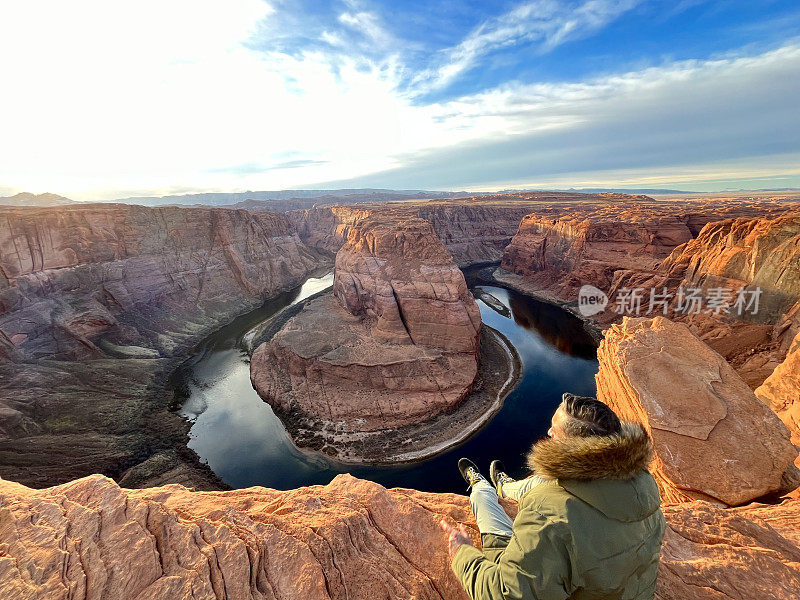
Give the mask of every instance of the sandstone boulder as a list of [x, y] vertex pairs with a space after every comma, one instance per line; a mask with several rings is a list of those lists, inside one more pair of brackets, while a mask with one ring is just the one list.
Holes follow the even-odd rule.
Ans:
[[797, 456], [797, 449], [791, 444], [789, 430], [767, 406], [759, 400], [724, 359], [695, 336], [686, 326], [661, 317], [624, 320], [608, 329], [598, 351], [600, 366], [596, 378], [599, 398], [611, 406], [621, 417], [640, 421], [645, 424], [654, 441], [656, 457], [653, 467], [664, 501], [673, 502], [694, 498], [709, 499], [728, 505], [737, 505], [782, 489], [782, 478]]

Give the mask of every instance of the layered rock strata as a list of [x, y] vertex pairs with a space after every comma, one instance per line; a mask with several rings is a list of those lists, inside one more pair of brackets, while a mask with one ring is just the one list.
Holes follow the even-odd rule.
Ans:
[[462, 267], [501, 261], [504, 249], [515, 234], [523, 217], [532, 212], [541, 215], [555, 217], [570, 213], [608, 205], [615, 202], [654, 202], [650, 197], [619, 194], [593, 194], [546, 192], [526, 192], [515, 194], [503, 194], [445, 200], [411, 201], [382, 204], [362, 204], [357, 207], [349, 206], [318, 207], [288, 213], [302, 240], [311, 247], [334, 253], [345, 243], [349, 229], [359, 220], [371, 215], [400, 218], [418, 217], [429, 221], [457, 265]]
[[[800, 288], [798, 218], [796, 204], [767, 205], [758, 207], [764, 216], [750, 219], [754, 206], [727, 204], [715, 207], [641, 204], [582, 209], [566, 215], [543, 216], [535, 212], [524, 218], [519, 231], [505, 251], [501, 269], [494, 273], [499, 282], [578, 309], [578, 289], [587, 283], [606, 293], [609, 299], [604, 311], [585, 316], [600, 329], [620, 320], [623, 314], [634, 316], [662, 314], [685, 323], [731, 363], [753, 389], [759, 385], [781, 361], [790, 341], [800, 328]], [[700, 298], [702, 305], [685, 299], [687, 293]], [[744, 214], [747, 218], [724, 218]]]
[[[712, 347], [726, 357], [752, 388], [759, 386], [781, 361], [796, 330], [793, 306], [800, 301], [800, 217], [791, 215], [772, 219], [728, 219], [708, 224], [695, 239], [677, 248], [659, 266], [653, 274], [622, 272], [610, 291], [612, 296], [618, 295], [620, 290], [636, 288], [666, 290], [672, 298], [666, 312], [670, 317], [686, 323]], [[706, 302], [703, 306], [680, 307], [681, 289]], [[716, 305], [709, 304], [708, 299], [720, 298]]]
[[659, 273], [668, 281], [678, 280], [683, 287], [718, 288], [736, 290], [744, 286], [760, 288], [759, 308], [752, 320], [773, 325], [800, 299], [800, 215], [769, 219], [728, 219], [708, 224], [697, 237], [674, 251], [659, 267]]
[[473, 203], [457, 205], [450, 203], [432, 203], [418, 209], [415, 214], [431, 223], [436, 233], [458, 266], [465, 267], [476, 264], [498, 262], [502, 259], [504, 249], [510, 242], [517, 230], [520, 222], [533, 206], [530, 200], [517, 203]]
[[[516, 276], [521, 286], [552, 299], [568, 303], [577, 301], [577, 291], [583, 284], [591, 284], [613, 294], [615, 287], [631, 282], [631, 277], [638, 277], [637, 283], [659, 271], [672, 271], [672, 252], [683, 252], [686, 247], [693, 254], [726, 240], [724, 236], [712, 235], [697, 237], [706, 225], [745, 215], [754, 223], [770, 222], [771, 217], [800, 210], [800, 205], [764, 203], [752, 205], [726, 201], [717, 205], [700, 202], [658, 202], [632, 198], [628, 203], [615, 203], [538, 207], [523, 219], [517, 232], [505, 251], [501, 267], [503, 272]], [[599, 317], [606, 324], [614, 320], [613, 314]], [[685, 273], [672, 273], [671, 279], [683, 279]]]
[[582, 285], [589, 283], [603, 290], [610, 288], [615, 272], [621, 269], [630, 269], [638, 271], [651, 271], [677, 246], [690, 240], [692, 236], [688, 226], [672, 215], [654, 216], [648, 211], [627, 212], [620, 214], [591, 214], [574, 217], [547, 218], [534, 214], [527, 215], [521, 222], [518, 232], [504, 253], [501, 268], [524, 278], [533, 285], [545, 289], [552, 289], [557, 297], [573, 300], [577, 298], [576, 292]]
[[115, 356], [142, 358], [171, 355], [182, 346], [283, 289], [297, 285], [317, 263], [317, 257], [307, 250], [284, 215], [265, 212], [253, 214], [240, 210], [193, 208], [149, 208], [121, 205], [91, 205], [57, 208], [2, 208], [0, 217], [0, 349], [7, 357], [79, 359]]
[[325, 427], [346, 432], [386, 430], [426, 420], [459, 404], [470, 390], [476, 375], [480, 348], [481, 322], [479, 310], [461, 274], [428, 222], [419, 219], [385, 220], [372, 218], [361, 222], [349, 231], [347, 243], [337, 253], [333, 292], [311, 301], [268, 342], [256, 348], [251, 361], [251, 377], [258, 394], [285, 413], [297, 412], [323, 422]]
[[[477, 529], [466, 496], [434, 494], [402, 489], [387, 490], [376, 484], [341, 474], [328, 485], [281, 491], [257, 487], [228, 492], [194, 492], [176, 485], [140, 490], [122, 489], [106, 477], [94, 476], [38, 492], [9, 481], [0, 481], [0, 583], [5, 597], [46, 599], [215, 599], [220, 598], [368, 600], [374, 598], [464, 600], [468, 598], [450, 569], [446, 540], [437, 522], [464, 523], [478, 545]], [[667, 526], [662, 553], [656, 597], [660, 600], [793, 599], [800, 588], [800, 500], [774, 506], [758, 505], [726, 510], [701, 502], [665, 507]], [[514, 516], [513, 502], [505, 508]]]
[[774, 492], [786, 491], [784, 477], [787, 470], [794, 472], [793, 462], [799, 453], [790, 440], [790, 432], [770, 408], [760, 401], [724, 359], [695, 336], [685, 325], [660, 317], [652, 319], [628, 318], [608, 329], [598, 350], [599, 368], [596, 378], [599, 399], [607, 403], [622, 417], [643, 422], [653, 438], [656, 457], [652, 468], [664, 501], [675, 502], [696, 498], [712, 500], [727, 505], [738, 505]]

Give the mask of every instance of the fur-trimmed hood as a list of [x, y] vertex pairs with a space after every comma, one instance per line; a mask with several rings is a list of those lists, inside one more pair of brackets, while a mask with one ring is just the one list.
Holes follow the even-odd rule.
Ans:
[[559, 439], [547, 438], [534, 444], [527, 458], [529, 467], [538, 475], [552, 479], [586, 481], [598, 479], [611, 479], [620, 480], [629, 479], [647, 470], [652, 457], [652, 443], [644, 427], [639, 423], [632, 421], [623, 421], [620, 433], [614, 435], [582, 437], [571, 436]]

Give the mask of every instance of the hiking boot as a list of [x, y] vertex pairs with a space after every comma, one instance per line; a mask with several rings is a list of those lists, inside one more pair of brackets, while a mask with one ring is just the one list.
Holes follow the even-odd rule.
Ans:
[[462, 476], [468, 483], [470, 488], [479, 481], [484, 479], [475, 463], [465, 457], [458, 460], [458, 468]]
[[502, 484], [509, 483], [515, 481], [505, 473], [504, 466], [500, 460], [493, 460], [490, 466], [490, 479], [497, 492], [499, 497], [504, 497], [502, 493]]

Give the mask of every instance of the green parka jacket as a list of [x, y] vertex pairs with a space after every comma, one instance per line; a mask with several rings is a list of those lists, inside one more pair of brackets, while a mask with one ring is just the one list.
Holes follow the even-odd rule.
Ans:
[[660, 549], [665, 527], [657, 484], [648, 470], [652, 449], [649, 437], [641, 425], [623, 421], [622, 433], [613, 436], [575, 437], [543, 440], [534, 445], [528, 460], [535, 473], [547, 478], [546, 482], [528, 491], [520, 500], [511, 538], [489, 535], [482, 536], [484, 551], [462, 544], [452, 562], [452, 568], [473, 600], [597, 600], [601, 599], [650, 600], [654, 597]]

